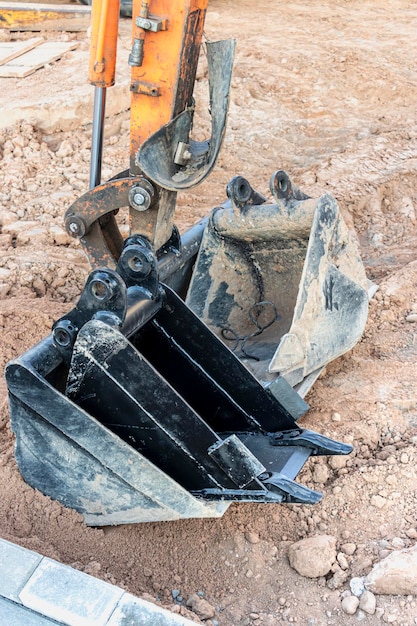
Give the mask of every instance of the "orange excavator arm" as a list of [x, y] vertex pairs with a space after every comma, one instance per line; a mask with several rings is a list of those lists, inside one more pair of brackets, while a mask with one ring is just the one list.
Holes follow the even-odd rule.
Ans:
[[[192, 98], [203, 33], [204, 23], [208, 0], [134, 0], [132, 8], [132, 47], [129, 59], [131, 70], [131, 86], [130, 163], [129, 176], [141, 179], [130, 186], [129, 204], [131, 233], [145, 234], [158, 248], [171, 237], [176, 199], [176, 191], [165, 189], [143, 176], [138, 160], [138, 153], [143, 143], [182, 112], [192, 106]], [[101, 182], [101, 162], [106, 91], [115, 81], [117, 41], [120, 2], [111, 0], [95, 0], [93, 4], [91, 48], [89, 70], [89, 82], [96, 87], [90, 182], [91, 198], [84, 197], [91, 211], [95, 203], [94, 190]], [[103, 230], [111, 256], [118, 257], [121, 241], [113, 217], [107, 212], [106, 220], [97, 213], [97, 219], [101, 220], [93, 230], [94, 240], [99, 237], [98, 229]], [[89, 249], [97, 249], [97, 242], [92, 243], [82, 239], [93, 266], [98, 253], [89, 254]], [[72, 234], [79, 235], [73, 221]]]

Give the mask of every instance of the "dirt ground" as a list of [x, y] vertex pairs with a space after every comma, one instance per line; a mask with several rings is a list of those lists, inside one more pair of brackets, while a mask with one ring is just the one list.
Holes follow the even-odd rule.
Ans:
[[[313, 507], [233, 504], [221, 520], [192, 520], [95, 529], [85, 527], [81, 517], [24, 484], [14, 460], [4, 381], [0, 382], [0, 536], [99, 577], [197, 620], [171, 593], [176, 589], [184, 599], [199, 591], [216, 610], [214, 621], [223, 626], [297, 624], [305, 626], [348, 625], [359, 621], [341, 611], [341, 595], [352, 577], [364, 575], [396, 546], [413, 546], [417, 537], [417, 411], [415, 326], [417, 318], [417, 125], [417, 40], [415, 34], [417, 4], [409, 0], [274, 0], [212, 0], [205, 29], [209, 39], [236, 37], [237, 47], [228, 129], [219, 162], [211, 178], [198, 188], [180, 196], [177, 222], [183, 230], [224, 198], [226, 184], [236, 173], [245, 176], [255, 188], [267, 195], [270, 174], [284, 168], [299, 187], [313, 197], [329, 191], [337, 198], [347, 221], [357, 234], [369, 278], [378, 284], [365, 334], [353, 351], [329, 365], [307, 398], [311, 408], [301, 425], [355, 445], [353, 455], [341, 462], [322, 458], [309, 461], [300, 478], [304, 483], [325, 493], [322, 503]], [[81, 249], [64, 233], [61, 216], [72, 201], [87, 189], [91, 125], [49, 134], [25, 121], [0, 131], [0, 361], [2, 366], [49, 333], [53, 320], [68, 310], [81, 290], [89, 268]], [[339, 546], [354, 545], [337, 577], [305, 579], [290, 568], [286, 553], [291, 542], [317, 534], [335, 535]], [[108, 121], [105, 145], [104, 179], [124, 169], [128, 162], [128, 113], [123, 113]], [[417, 597], [377, 596], [377, 614], [363, 617], [366, 625], [392, 623], [407, 626], [417, 623]], [[60, 72], [68, 71], [75, 52], [54, 66], [39, 70], [30, 83], [32, 98], [41, 82], [59, 83]], [[23, 89], [14, 79], [2, 80], [0, 90], [23, 97]], [[121, 25], [121, 39], [126, 50], [130, 26], [125, 19]], [[208, 89], [204, 71], [200, 71], [196, 96]], [[87, 48], [84, 34], [78, 34], [82, 50]]]

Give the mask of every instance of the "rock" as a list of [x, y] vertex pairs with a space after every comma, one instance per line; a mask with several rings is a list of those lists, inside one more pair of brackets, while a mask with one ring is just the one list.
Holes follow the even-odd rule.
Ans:
[[4, 268], [0, 268], [0, 280], [5, 281], [10, 278], [12, 273], [10, 269]]
[[343, 552], [339, 552], [337, 555], [337, 560], [342, 570], [347, 570], [349, 566], [349, 564], [344, 553]]
[[372, 615], [376, 612], [376, 599], [374, 594], [366, 589], [360, 598], [359, 604], [359, 608], [366, 613]]
[[315, 483], [324, 484], [326, 483], [329, 478], [329, 469], [327, 465], [323, 463], [318, 463], [320, 464], [315, 464], [312, 475], [312, 479]]
[[56, 225], [52, 225], [49, 227], [49, 231], [52, 237], [55, 244], [60, 245], [68, 245], [74, 240], [70, 237], [64, 229]]
[[74, 151], [74, 150], [69, 140], [63, 140], [56, 154], [58, 156], [57, 157], [61, 158], [73, 155]]
[[2, 233], [9, 233], [13, 235], [17, 235], [25, 231], [35, 228], [39, 225], [37, 221], [25, 221], [21, 220], [19, 221], [9, 222], [3, 225]]
[[407, 595], [417, 595], [417, 544], [411, 548], [393, 552], [388, 556], [374, 566], [365, 579], [365, 588], [376, 594]]
[[392, 547], [397, 550], [400, 550], [405, 548], [405, 543], [403, 539], [399, 537], [394, 537], [391, 542]]
[[376, 507], [374, 508], [382, 509], [386, 504], [386, 499], [383, 497], [379, 495], [373, 495], [370, 502], [372, 506]]
[[194, 613], [196, 613], [201, 620], [207, 620], [213, 618], [215, 614], [215, 610], [213, 606], [207, 601], [201, 598], [196, 594], [192, 594], [188, 599], [186, 603], [188, 607], [190, 607]]
[[248, 542], [252, 544], [254, 544], [258, 543], [260, 539], [258, 534], [254, 532], [249, 531], [245, 533], [245, 537]]
[[383, 607], [379, 607], [376, 609], [375, 616], [378, 619], [382, 619], [384, 613], [384, 609]]
[[348, 573], [345, 571], [339, 568], [339, 570], [334, 573], [333, 577], [328, 580], [327, 583], [327, 587], [332, 590], [334, 590], [340, 588], [345, 583], [348, 578]]
[[344, 598], [343, 599], [341, 604], [343, 612], [346, 614], [350, 615], [354, 615], [359, 605], [359, 600], [356, 596], [352, 595], [351, 595]]
[[16, 222], [17, 214], [10, 211], [7, 211], [2, 209], [0, 212], [0, 226], [4, 226], [15, 223]]
[[397, 621], [398, 617], [397, 613], [393, 612], [391, 613], [387, 613], [383, 612], [385, 613], [382, 616], [382, 621], [385, 623], [394, 623]]
[[351, 590], [352, 594], [359, 597], [364, 593], [365, 589], [365, 578], [363, 577], [353, 577], [350, 581], [349, 585]]
[[328, 535], [321, 535], [302, 540], [290, 545], [288, 554], [290, 565], [301, 575], [311, 578], [317, 578], [326, 575], [330, 570], [336, 558], [336, 537]]
[[91, 575], [92, 576], [99, 577], [102, 567], [100, 563], [99, 562], [92, 560], [94, 561], [90, 561], [84, 568], [83, 571], [87, 574]]
[[366, 575], [371, 569], [373, 565], [373, 560], [369, 557], [363, 555], [359, 556], [353, 560], [350, 566], [351, 572], [354, 577], [361, 577]]
[[346, 456], [340, 455], [334, 455], [329, 458], [328, 461], [330, 467], [335, 470], [344, 468], [346, 466], [348, 458]]
[[349, 542], [344, 544], [341, 547], [342, 552], [347, 555], [350, 556], [352, 556], [355, 552], [357, 547], [355, 543]]
[[11, 287], [12, 286], [6, 283], [1, 283], [0, 281], [0, 300], [5, 299], [10, 290]]

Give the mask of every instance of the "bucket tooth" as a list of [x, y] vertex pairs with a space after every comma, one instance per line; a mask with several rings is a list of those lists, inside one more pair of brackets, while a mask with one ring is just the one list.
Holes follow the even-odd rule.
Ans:
[[271, 444], [275, 446], [303, 446], [311, 450], [310, 455], [345, 455], [350, 454], [353, 450], [353, 445], [342, 443], [310, 430], [296, 430], [287, 432], [283, 431], [273, 434], [271, 438]]
[[321, 500], [322, 494], [306, 487], [290, 479], [285, 475], [277, 473], [273, 473], [262, 479], [262, 482], [272, 490], [277, 489], [279, 493], [283, 495], [283, 502], [288, 503], [315, 504]]

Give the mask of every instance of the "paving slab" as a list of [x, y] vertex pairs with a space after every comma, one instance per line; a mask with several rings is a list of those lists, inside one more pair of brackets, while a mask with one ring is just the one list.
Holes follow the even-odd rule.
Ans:
[[19, 595], [20, 600], [24, 606], [43, 615], [53, 618], [72, 626], [101, 626], [107, 622], [124, 593], [122, 589], [67, 566], [61, 564], [45, 557], [39, 565]]
[[0, 626], [55, 626], [60, 623], [33, 612], [14, 602], [1, 598], [0, 599]]
[[130, 594], [126, 593], [121, 599], [112, 616], [106, 626], [196, 626], [194, 622], [183, 617], [169, 612], [151, 603], [141, 600]]
[[41, 555], [9, 542], [4, 541], [0, 541], [0, 595], [8, 599], [19, 602], [19, 594], [30, 577], [42, 559]]

